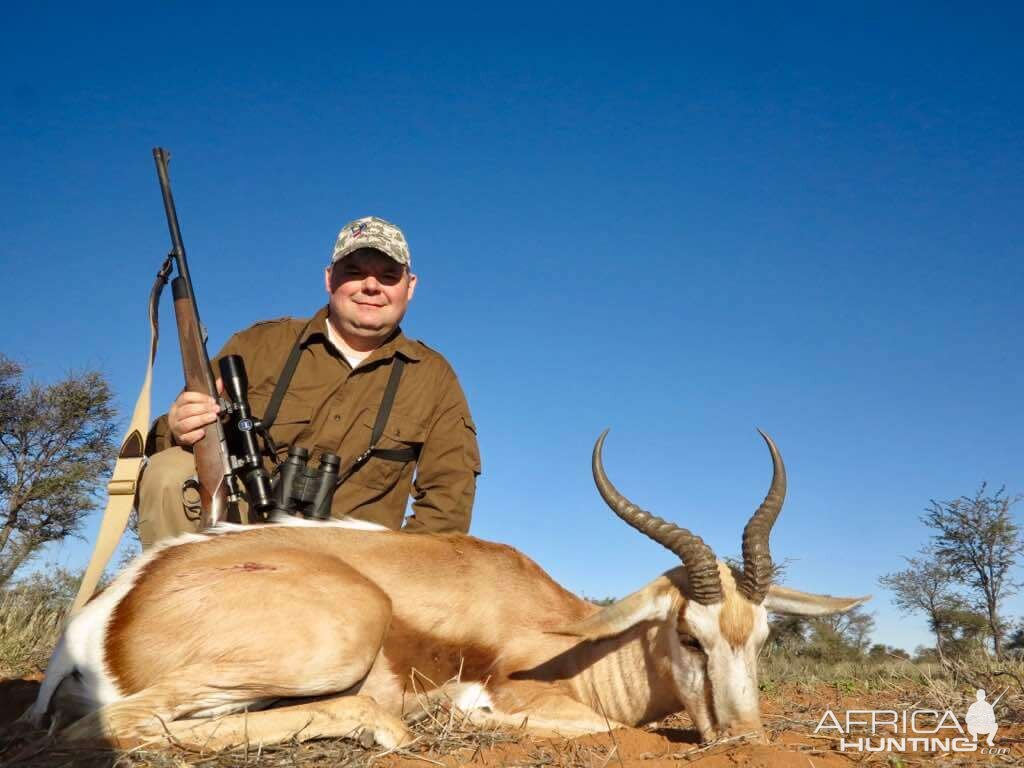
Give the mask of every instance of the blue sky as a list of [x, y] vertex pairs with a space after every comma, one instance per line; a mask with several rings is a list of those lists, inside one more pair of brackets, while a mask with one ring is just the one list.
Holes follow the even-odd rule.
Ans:
[[[460, 375], [478, 425], [484, 464], [472, 532], [528, 552], [567, 587], [593, 596], [624, 595], [673, 564], [672, 557], [612, 517], [593, 491], [588, 458], [596, 435], [611, 426], [605, 461], [615, 483], [641, 505], [698, 531], [722, 556], [738, 553], [742, 526], [767, 489], [771, 466], [755, 426], [775, 436], [790, 471], [790, 496], [772, 538], [776, 558], [792, 557], [790, 585], [835, 594], [875, 594], [876, 640], [909, 647], [928, 640], [923, 621], [898, 617], [875, 581], [926, 542], [918, 516], [929, 501], [973, 493], [982, 481], [1024, 492], [1021, 346], [1024, 213], [1024, 111], [1019, 8], [942, 4], [698, 8], [665, 3], [597, 11], [584, 5], [432, 8], [398, 4], [377, 12], [358, 5], [266, 7], [172, 4], [92, 6], [31, 4], [7, 11], [0, 50], [1, 245], [7, 336], [0, 348], [43, 380], [92, 366], [110, 375], [126, 419], [143, 373], [146, 292], [169, 244], [150, 149], [167, 146], [183, 235], [213, 352], [232, 332], [263, 318], [310, 315], [323, 301], [321, 275], [339, 226], [358, 215], [382, 215], [406, 229], [420, 283], [404, 329], [445, 353]], [[175, 341], [167, 334], [158, 359], [153, 412], [164, 410], [182, 384]], [[62, 564], [83, 565], [88, 549], [72, 542], [53, 554]]]

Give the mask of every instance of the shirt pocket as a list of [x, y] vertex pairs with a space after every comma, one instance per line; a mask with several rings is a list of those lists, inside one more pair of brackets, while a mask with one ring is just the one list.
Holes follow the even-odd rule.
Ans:
[[[397, 484], [406, 468], [416, 462], [423, 445], [427, 429], [425, 423], [412, 418], [402, 417], [398, 412], [393, 412], [377, 443], [375, 451], [351, 477], [348, 482], [352, 482], [382, 491], [390, 490]], [[359, 421], [362, 440], [360, 453], [368, 447], [373, 429], [373, 419], [377, 415], [373, 413]], [[408, 457], [390, 456], [386, 455], [391, 451], [407, 453]]]

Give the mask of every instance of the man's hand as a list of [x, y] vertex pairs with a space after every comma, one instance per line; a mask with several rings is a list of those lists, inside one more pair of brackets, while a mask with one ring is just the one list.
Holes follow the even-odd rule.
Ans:
[[[168, 411], [168, 424], [175, 442], [179, 446], [188, 447], [192, 446], [204, 437], [206, 426], [217, 420], [220, 410], [215, 399], [204, 393], [188, 391], [183, 391], [174, 402]], [[222, 394], [224, 390], [222, 381], [219, 377], [216, 382], [218, 392]]]

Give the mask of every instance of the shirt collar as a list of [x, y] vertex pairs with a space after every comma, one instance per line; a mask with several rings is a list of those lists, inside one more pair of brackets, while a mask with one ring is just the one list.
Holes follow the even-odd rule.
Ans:
[[[388, 359], [397, 353], [411, 361], [419, 361], [422, 357], [422, 352], [417, 344], [404, 335], [399, 326], [386, 341], [379, 347], [371, 352], [363, 362], [365, 364], [373, 360]], [[326, 325], [328, 314], [328, 307], [324, 306], [308, 321], [300, 341], [301, 346], [305, 347], [314, 342], [330, 345], [326, 330]]]

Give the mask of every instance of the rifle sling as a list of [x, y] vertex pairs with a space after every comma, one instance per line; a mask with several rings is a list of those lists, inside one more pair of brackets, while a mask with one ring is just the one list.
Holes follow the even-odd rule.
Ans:
[[159, 336], [159, 300], [173, 265], [173, 256], [169, 255], [159, 270], [151, 292], [148, 310], [150, 329], [150, 342], [147, 366], [142, 387], [136, 402], [132, 417], [120, 448], [111, 479], [108, 483], [108, 497], [91, 557], [79, 587], [68, 618], [86, 603], [91, 596], [126, 528], [134, 502], [139, 476], [144, 460], [145, 435], [149, 429], [152, 374]]

